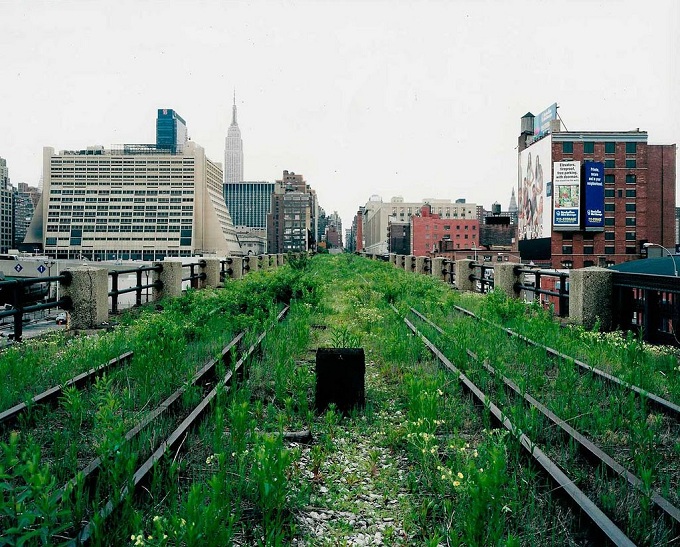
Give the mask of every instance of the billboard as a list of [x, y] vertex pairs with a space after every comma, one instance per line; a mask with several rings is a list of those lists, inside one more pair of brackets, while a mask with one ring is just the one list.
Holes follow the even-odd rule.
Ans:
[[578, 230], [580, 226], [581, 192], [580, 186], [581, 180], [580, 161], [563, 161], [561, 162], [554, 162], [553, 177], [554, 181], [553, 230]]
[[538, 138], [551, 132], [551, 122], [557, 118], [557, 103], [554, 103], [537, 116], [534, 119], [534, 138]]
[[551, 211], [552, 193], [551, 170], [552, 152], [551, 145], [552, 137], [547, 136], [520, 152], [518, 170], [518, 241], [551, 237]]
[[584, 227], [586, 231], [596, 231], [604, 229], [604, 164], [600, 162], [585, 161], [582, 174], [584, 183]]

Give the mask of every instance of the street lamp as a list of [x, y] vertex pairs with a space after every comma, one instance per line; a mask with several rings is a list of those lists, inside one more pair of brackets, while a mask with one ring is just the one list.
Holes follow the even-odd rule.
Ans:
[[648, 248], [652, 246], [661, 248], [667, 252], [673, 263], [674, 272], [674, 276], [678, 278], [678, 271], [674, 256], [667, 248], [659, 244], [647, 242], [643, 244], [643, 248]]

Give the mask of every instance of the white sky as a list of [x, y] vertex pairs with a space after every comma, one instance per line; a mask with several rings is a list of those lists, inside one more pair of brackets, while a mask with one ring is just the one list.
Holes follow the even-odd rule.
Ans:
[[42, 173], [42, 146], [73, 150], [95, 144], [154, 143], [157, 108], [173, 108], [187, 121], [190, 137], [203, 146], [212, 160], [223, 162], [224, 140], [230, 120], [233, 88], [237, 91], [238, 119], [244, 143], [244, 175], [247, 180], [276, 180], [284, 169], [302, 174], [317, 191], [320, 204], [328, 213], [338, 209], [346, 229], [359, 206], [376, 193], [386, 201], [397, 194], [412, 202], [428, 197], [463, 199], [489, 207], [497, 200], [506, 208], [517, 177], [517, 143], [521, 116], [531, 110], [535, 115], [556, 101], [568, 130], [647, 130], [652, 145], [680, 142], [680, 3], [672, 0], [522, 2], [518, 1], [338, 1], [334, 2], [89, 0], [75, 1], [0, 0], [0, 157], [7, 159], [12, 183], [37, 184]]

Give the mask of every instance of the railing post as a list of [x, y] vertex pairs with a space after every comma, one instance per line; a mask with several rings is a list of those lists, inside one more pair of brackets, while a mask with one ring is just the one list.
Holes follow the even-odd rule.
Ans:
[[[136, 273], [136, 281], [137, 289], [135, 292], [136, 302], [136, 306], [139, 307], [142, 305], [142, 276], [143, 272], [139, 269]], [[147, 273], [147, 280], [148, 278], [148, 271]], [[148, 300], [148, 295], [147, 298]]]
[[202, 258], [202, 266], [200, 266], [200, 271], [206, 274], [206, 278], [200, 284], [200, 288], [210, 287], [215, 288], [221, 286], [220, 279], [220, 272], [221, 262], [220, 258], [214, 257]]
[[232, 279], [240, 279], [243, 277], [243, 273], [244, 261], [243, 257], [237, 257], [235, 256], [230, 258], [232, 262], [229, 268], [231, 271], [228, 276]]
[[85, 329], [94, 328], [108, 320], [108, 271], [104, 268], [99, 268], [87, 266], [80, 266], [63, 270], [71, 274], [71, 282], [67, 285], [62, 284], [62, 297], [70, 297], [72, 302], [72, 309], [70, 313], [70, 329]]
[[432, 263], [431, 272], [432, 276], [443, 281], [446, 281], [446, 269], [445, 258], [438, 257], [432, 259]]
[[515, 273], [515, 270], [518, 264], [510, 263], [496, 263], [493, 265], [494, 275], [494, 290], [500, 290], [508, 296], [514, 298], [520, 298], [520, 292], [515, 286], [520, 283], [520, 274]]
[[427, 273], [426, 269], [427, 263], [427, 257], [421, 256], [417, 256], [419, 257], [415, 257], [415, 272], [419, 274], [425, 274]]
[[263, 254], [264, 255], [259, 255], [258, 260], [260, 269], [263, 270], [267, 270], [269, 267], [269, 255]]
[[592, 328], [599, 319], [602, 330], [610, 330], [612, 321], [612, 291], [613, 271], [607, 268], [589, 267], [570, 271], [569, 308], [569, 319], [573, 322], [581, 325], [588, 329]]
[[153, 282], [160, 281], [161, 287], [154, 286], [152, 293], [152, 299], [155, 301], [168, 297], [176, 297], [181, 296], [182, 290], [182, 263], [180, 259], [167, 258], [162, 262], [154, 262], [152, 266], [159, 266], [163, 269], [159, 272], [154, 272]]
[[22, 342], [23, 326], [23, 301], [24, 287], [18, 284], [14, 287], [13, 298], [13, 303], [12, 303], [14, 310], [13, 319], [14, 325], [13, 330], [14, 340], [18, 342]]
[[117, 271], [113, 270], [109, 274], [111, 278], [111, 292], [115, 293], [111, 297], [112, 300], [111, 305], [111, 314], [118, 314], [118, 293], [117, 295], [118, 287], [118, 279], [119, 275]]
[[475, 261], [468, 259], [463, 259], [455, 261], [455, 283], [457, 288], [462, 291], [475, 291], [475, 282], [469, 278], [473, 271], [470, 265]]
[[261, 259], [260, 255], [252, 255], [248, 257], [248, 265], [249, 267], [248, 272], [250, 273], [257, 272], [260, 268]]

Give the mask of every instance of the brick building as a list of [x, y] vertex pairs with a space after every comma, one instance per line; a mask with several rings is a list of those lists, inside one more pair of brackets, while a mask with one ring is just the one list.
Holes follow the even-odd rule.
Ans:
[[411, 216], [411, 254], [418, 256], [436, 255], [441, 246], [440, 241], [450, 241], [453, 249], [468, 249], [479, 246], [479, 222], [476, 218], [469, 219], [441, 218], [440, 214], [431, 213], [432, 206], [427, 204], [420, 207], [420, 214]]
[[646, 256], [645, 243], [650, 242], [673, 248], [675, 241], [675, 223], [676, 145], [651, 145], [647, 143], [648, 133], [639, 131], [623, 132], [557, 132], [552, 134], [552, 161], [594, 161], [604, 163], [604, 231], [553, 231], [551, 245], [551, 260], [553, 267], [578, 268], [596, 265], [612, 265]]

